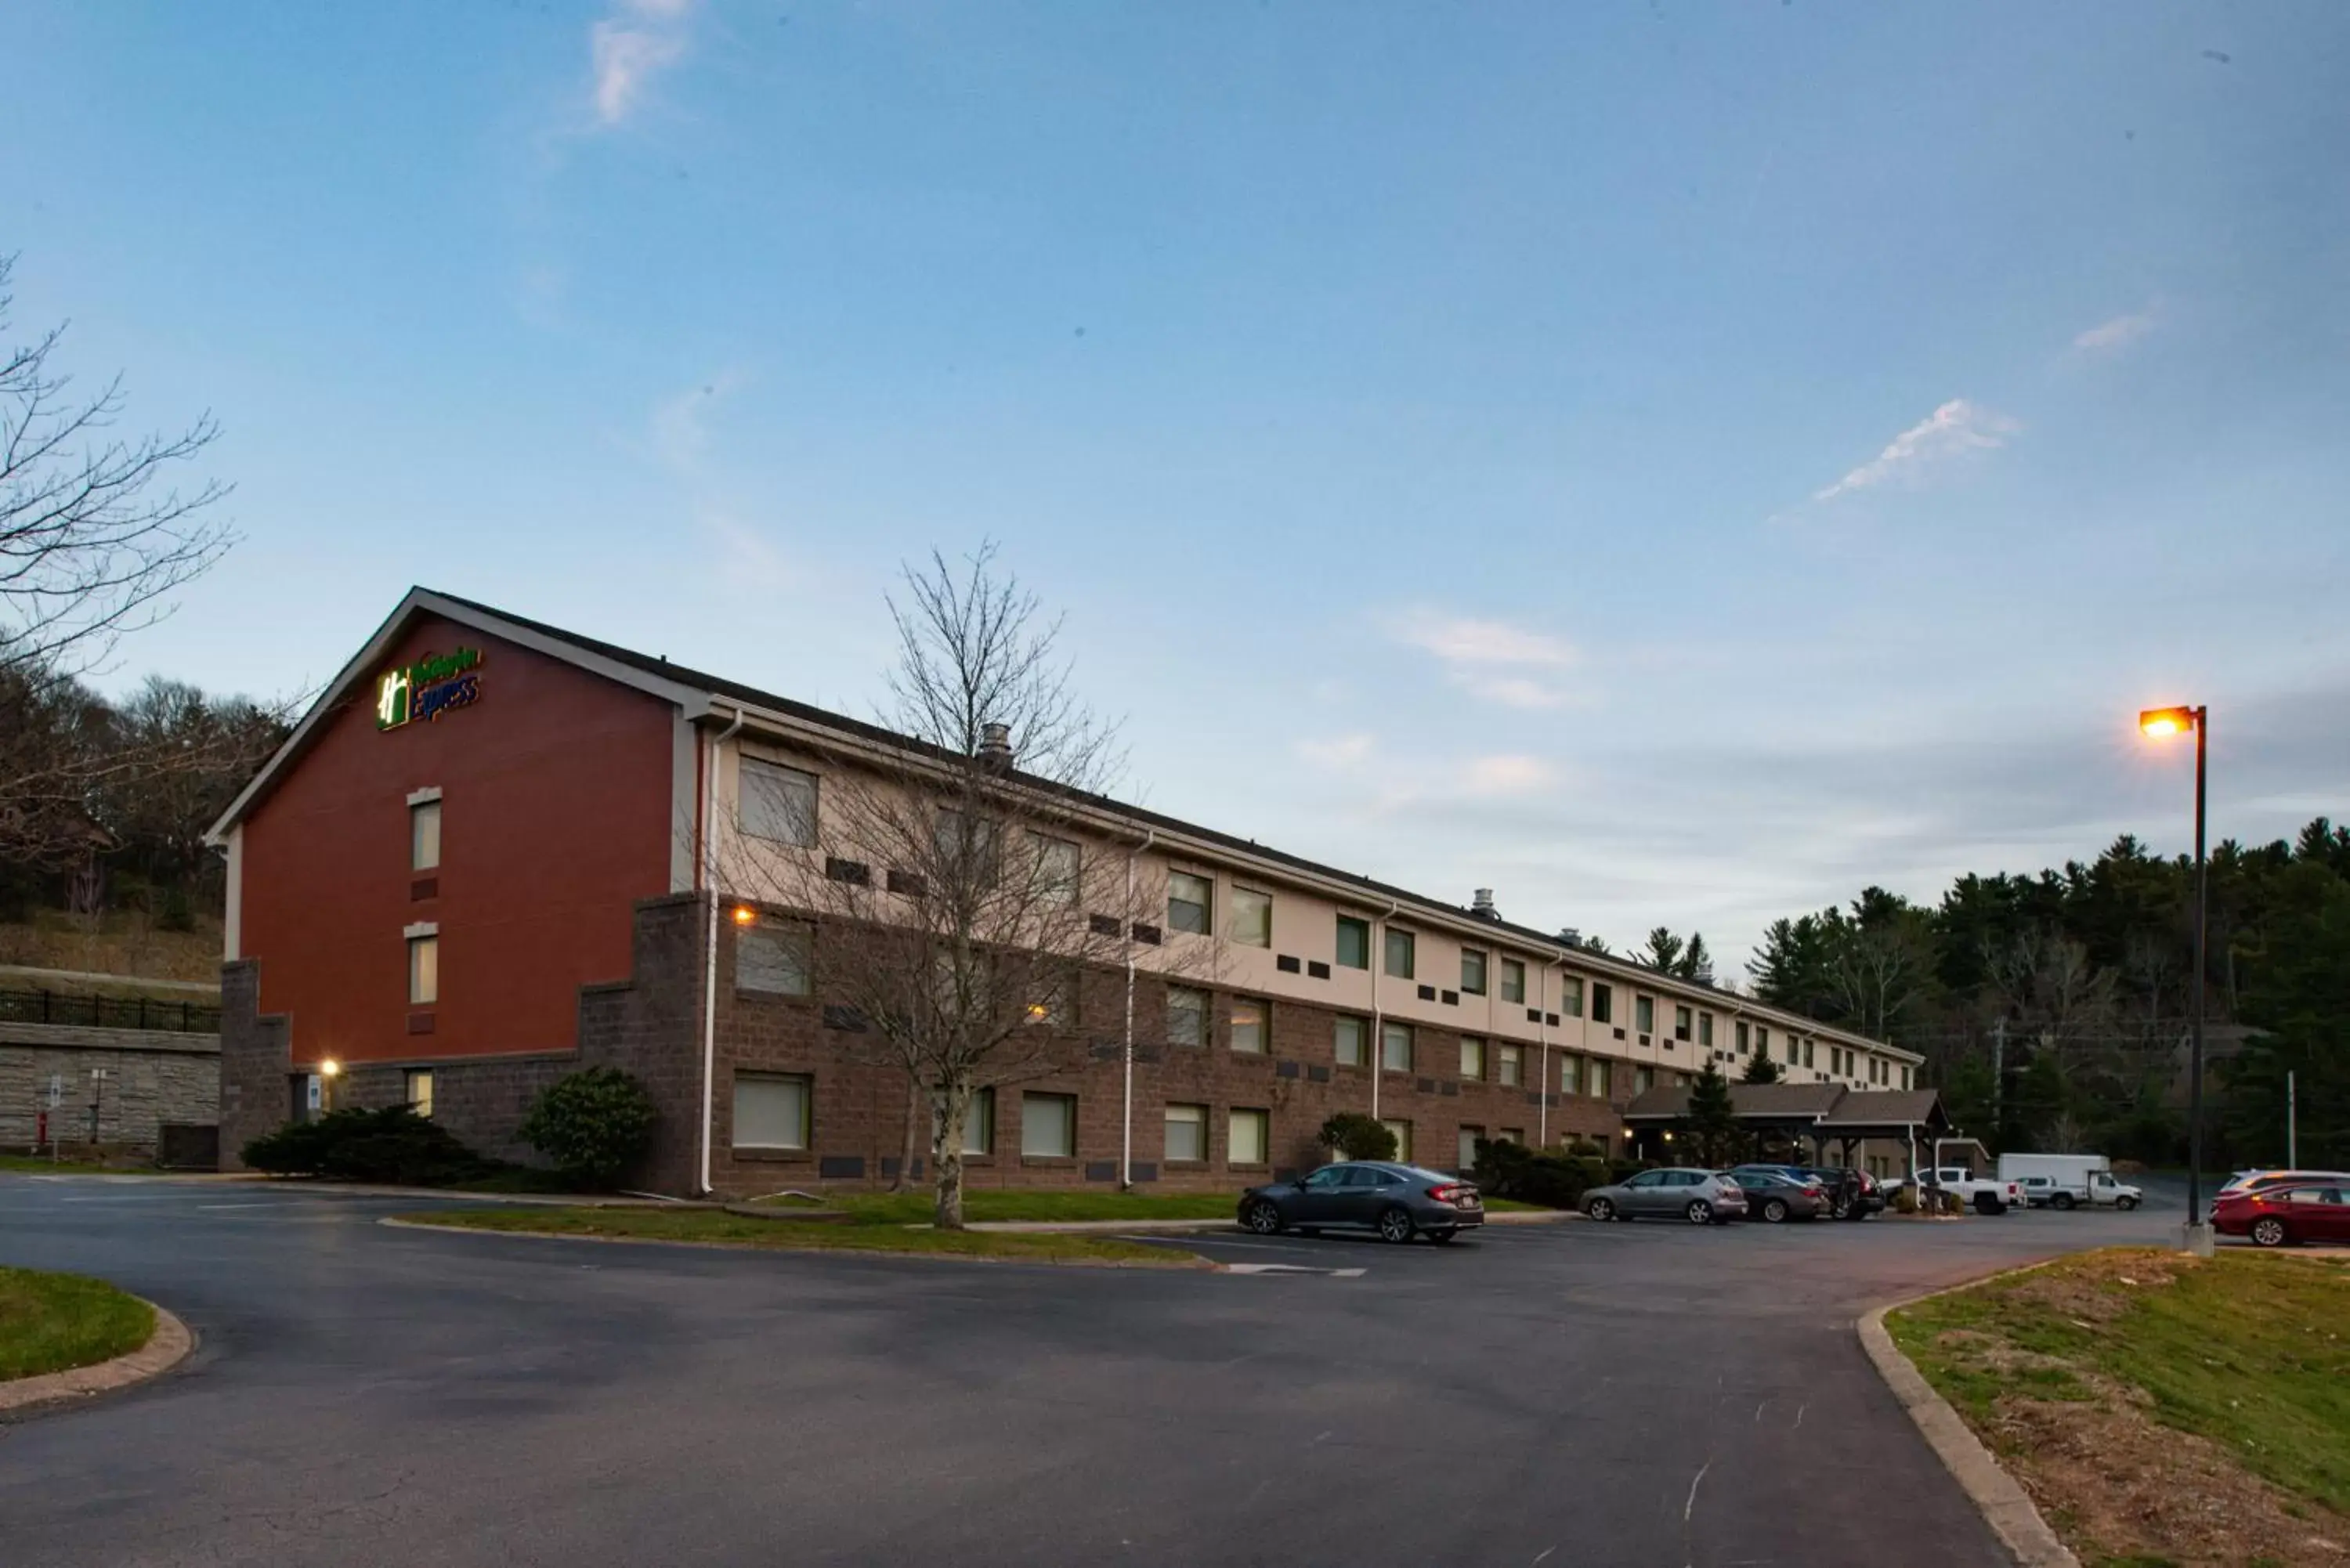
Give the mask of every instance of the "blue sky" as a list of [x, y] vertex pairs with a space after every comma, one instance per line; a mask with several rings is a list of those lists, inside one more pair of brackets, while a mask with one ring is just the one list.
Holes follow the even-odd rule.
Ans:
[[2141, 702], [2201, 700], [2214, 708], [2214, 832], [2262, 839], [2350, 806], [2350, 8], [2334, 4], [2074, 5], [770, 4], [14, 5], [1, 20], [0, 248], [19, 252], [15, 333], [69, 317], [74, 366], [129, 372], [136, 418], [165, 424], [213, 410], [241, 547], [119, 658], [114, 683], [153, 670], [261, 693], [315, 684], [420, 580], [863, 714], [889, 649], [879, 598], [901, 558], [989, 538], [1066, 620], [1082, 685], [1127, 727], [1133, 793], [1155, 806], [1461, 900], [1489, 885], [1510, 918], [1634, 941], [1653, 923], [1700, 929], [1734, 963], [1763, 922], [1880, 884], [1929, 898], [1958, 869], [2037, 868], [2128, 832], [2183, 848], [2189, 775], [2127, 727]]

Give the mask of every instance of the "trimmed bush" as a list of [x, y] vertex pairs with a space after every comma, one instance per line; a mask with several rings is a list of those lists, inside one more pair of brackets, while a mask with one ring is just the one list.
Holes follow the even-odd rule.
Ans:
[[241, 1153], [246, 1166], [273, 1174], [307, 1176], [342, 1180], [417, 1186], [448, 1186], [477, 1178], [494, 1168], [446, 1130], [401, 1106], [381, 1109], [348, 1108], [336, 1110], [308, 1123], [293, 1122], [246, 1144]]
[[1348, 1159], [1394, 1160], [1399, 1153], [1397, 1136], [1378, 1120], [1361, 1113], [1345, 1112], [1328, 1117], [1320, 1130], [1319, 1143]]
[[615, 1187], [650, 1151], [658, 1111], [639, 1080], [620, 1069], [601, 1065], [568, 1075], [541, 1093], [518, 1130], [523, 1140], [553, 1161], [567, 1177], [595, 1189]]
[[1492, 1196], [1561, 1209], [1578, 1208], [1585, 1190], [1605, 1182], [1606, 1162], [1571, 1155], [1556, 1148], [1535, 1150], [1509, 1140], [1479, 1139], [1474, 1143], [1475, 1160], [1471, 1177], [1482, 1191]]

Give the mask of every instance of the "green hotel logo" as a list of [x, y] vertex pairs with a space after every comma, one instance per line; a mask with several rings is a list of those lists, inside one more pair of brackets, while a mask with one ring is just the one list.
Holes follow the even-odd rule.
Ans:
[[376, 715], [379, 730], [390, 730], [415, 721], [431, 722], [450, 710], [471, 705], [480, 695], [477, 670], [484, 658], [479, 650], [461, 646], [446, 656], [428, 654], [411, 665], [392, 669], [379, 678]]

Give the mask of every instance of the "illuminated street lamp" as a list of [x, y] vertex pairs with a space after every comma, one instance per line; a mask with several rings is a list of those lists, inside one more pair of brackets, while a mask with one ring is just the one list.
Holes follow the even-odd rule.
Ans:
[[2210, 1256], [2214, 1239], [2202, 1209], [2200, 1181], [2202, 1160], [2202, 1096], [2204, 1074], [2204, 1025], [2207, 956], [2206, 767], [2208, 734], [2207, 709], [2180, 705], [2143, 711], [2138, 717], [2142, 732], [2152, 738], [2163, 739], [2192, 730], [2196, 745], [2194, 815], [2195, 878], [2193, 937], [2193, 975], [2190, 1045], [2189, 1215], [2182, 1241], [2186, 1250], [2198, 1255]]
[[332, 1057], [322, 1060], [319, 1064], [319, 1073], [321, 1080], [321, 1113], [330, 1113], [334, 1107], [334, 1089], [336, 1082], [342, 1070], [340, 1063]]

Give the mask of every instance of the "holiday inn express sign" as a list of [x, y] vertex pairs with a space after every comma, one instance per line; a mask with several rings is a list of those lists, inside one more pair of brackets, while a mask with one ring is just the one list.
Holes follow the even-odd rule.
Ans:
[[379, 678], [375, 713], [380, 730], [390, 730], [415, 721], [433, 721], [448, 711], [471, 705], [479, 698], [478, 669], [484, 657], [478, 650], [462, 646], [444, 657], [429, 653], [411, 665], [390, 670]]

